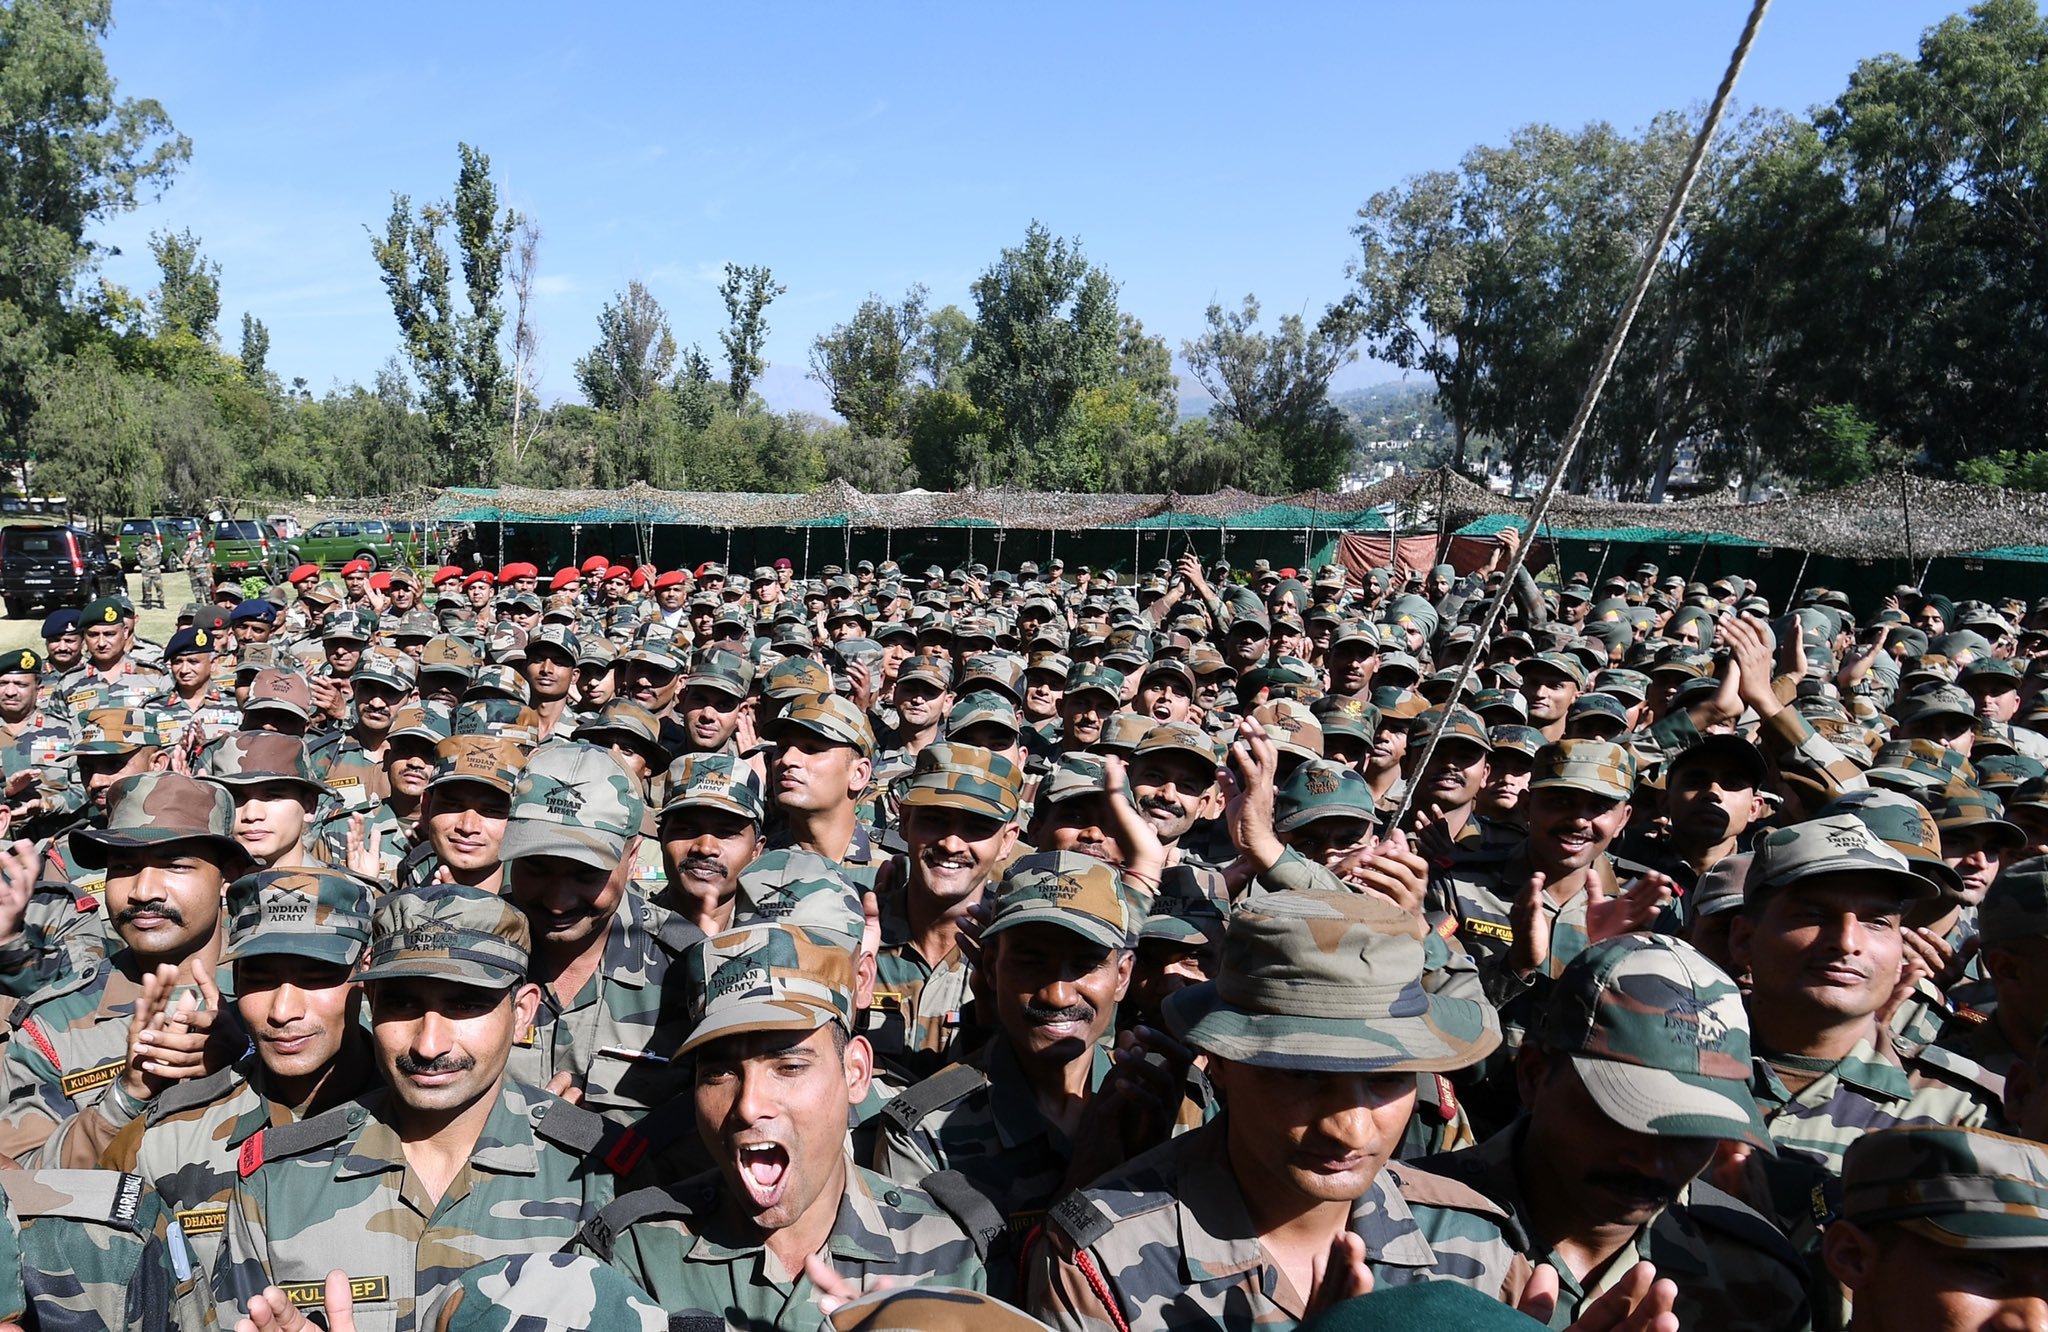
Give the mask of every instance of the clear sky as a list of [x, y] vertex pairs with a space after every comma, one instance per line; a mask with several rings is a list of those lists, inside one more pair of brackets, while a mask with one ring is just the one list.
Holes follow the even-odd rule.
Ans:
[[[1319, 310], [1343, 291], [1353, 215], [1368, 194], [1532, 121], [1638, 127], [1661, 109], [1705, 102], [1747, 12], [1747, 0], [1347, 0], [1318, 4], [1104, 3], [832, 4], [280, 3], [263, 0], [118, 0], [108, 59], [125, 95], [157, 97], [194, 144], [193, 158], [164, 197], [106, 227], [98, 237], [124, 249], [105, 271], [141, 294], [155, 281], [145, 239], [153, 229], [191, 227], [223, 269], [223, 340], [233, 351], [245, 309], [269, 324], [272, 369], [316, 388], [369, 379], [396, 347], [396, 332], [363, 227], [381, 227], [395, 190], [430, 199], [451, 193], [460, 140], [488, 151], [508, 201], [542, 225], [540, 325], [546, 397], [575, 397], [572, 363], [592, 345], [598, 308], [636, 277], [664, 303], [679, 341], [717, 353], [722, 262], [767, 264], [790, 290], [771, 307], [765, 396], [777, 408], [823, 409], [823, 391], [805, 376], [808, 343], [874, 291], [893, 296], [922, 281], [935, 304], [968, 303], [968, 282], [1037, 217], [1121, 282], [1121, 305], [1175, 345], [1198, 330], [1206, 304], [1256, 292], [1268, 311]], [[1960, 0], [1777, 0], [1739, 92], [1742, 102], [1802, 110], [1835, 98], [1859, 58], [1915, 46]], [[1360, 363], [1339, 387], [1390, 379], [1388, 368]]]

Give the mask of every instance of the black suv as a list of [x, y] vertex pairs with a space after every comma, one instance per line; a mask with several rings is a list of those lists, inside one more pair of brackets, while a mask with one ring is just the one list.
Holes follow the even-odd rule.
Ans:
[[8, 618], [23, 618], [36, 609], [81, 605], [97, 596], [118, 594], [126, 586], [120, 565], [95, 533], [78, 526], [15, 525], [0, 527], [0, 593]]

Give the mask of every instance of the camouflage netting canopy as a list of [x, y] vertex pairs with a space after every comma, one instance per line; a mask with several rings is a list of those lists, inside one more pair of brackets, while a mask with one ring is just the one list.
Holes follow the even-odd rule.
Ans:
[[[1532, 502], [1495, 493], [1444, 467], [1396, 476], [1355, 491], [1260, 496], [1229, 488], [1209, 494], [1088, 494], [1000, 489], [866, 494], [837, 479], [810, 493], [673, 492], [638, 484], [615, 490], [539, 490], [515, 487], [431, 490], [378, 498], [336, 499], [272, 506], [306, 521], [342, 516], [465, 522], [679, 525], [727, 529], [810, 526], [902, 529], [964, 526], [1050, 531], [1151, 528], [1173, 525], [1257, 529], [1383, 530], [1391, 526], [1456, 528], [1485, 517], [1525, 520]], [[2048, 545], [2048, 496], [1893, 474], [1833, 491], [1744, 504], [1726, 492], [1671, 504], [1626, 503], [1560, 493], [1546, 518], [1549, 529], [1607, 533], [1620, 540], [1632, 531], [1651, 530], [1663, 540], [1674, 534], [1851, 559], [1922, 558]]]

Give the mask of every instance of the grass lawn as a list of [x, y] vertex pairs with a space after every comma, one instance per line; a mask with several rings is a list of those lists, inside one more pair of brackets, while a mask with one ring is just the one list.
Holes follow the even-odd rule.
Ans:
[[[139, 610], [137, 636], [161, 644], [167, 642], [174, 631], [177, 611], [191, 599], [189, 581], [183, 572], [171, 572], [164, 575], [165, 598], [169, 610]], [[25, 647], [41, 652], [44, 646], [39, 632], [43, 616], [39, 614], [31, 619], [0, 618], [0, 652]], [[141, 575], [131, 573], [127, 579], [128, 594], [139, 609], [141, 601]]]

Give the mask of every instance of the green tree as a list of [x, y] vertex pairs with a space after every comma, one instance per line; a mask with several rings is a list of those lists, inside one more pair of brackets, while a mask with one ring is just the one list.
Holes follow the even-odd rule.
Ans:
[[911, 401], [927, 323], [924, 287], [913, 287], [897, 305], [870, 294], [849, 321], [815, 337], [810, 351], [811, 377], [826, 387], [833, 410], [846, 420], [855, 433], [867, 439], [901, 439], [906, 435]]
[[270, 385], [267, 363], [270, 346], [270, 335], [263, 321], [246, 312], [242, 316], [241, 350], [239, 358], [245, 380], [253, 386], [267, 389]]
[[119, 98], [101, 47], [112, 25], [111, 0], [11, 0], [0, 8], [0, 254], [7, 257], [0, 265], [0, 448], [19, 459], [34, 401], [35, 369], [68, 345], [67, 308], [76, 283], [100, 252], [85, 236], [90, 227], [158, 195], [190, 152], [190, 141], [176, 132], [162, 106], [152, 99]]
[[972, 345], [975, 321], [956, 305], [950, 304], [930, 313], [920, 344], [919, 367], [932, 387], [955, 393], [966, 392], [966, 367]]
[[768, 365], [762, 352], [769, 329], [764, 313], [769, 304], [788, 289], [773, 282], [771, 270], [765, 266], [744, 267], [727, 262], [720, 292], [728, 313], [728, 327], [719, 334], [728, 364], [728, 392], [733, 411], [745, 410], [753, 385]]
[[163, 232], [152, 233], [149, 243], [159, 269], [159, 287], [152, 293], [156, 306], [156, 323], [160, 334], [181, 331], [203, 343], [213, 343], [220, 311], [219, 265], [203, 257], [198, 239], [187, 229], [177, 233]]
[[664, 383], [674, 369], [676, 345], [661, 305], [641, 283], [634, 279], [615, 303], [608, 303], [598, 315], [599, 341], [590, 353], [576, 361], [575, 375], [588, 403], [613, 424], [613, 437], [595, 458], [595, 475], [600, 485], [622, 485], [652, 476], [655, 451], [670, 411]]
[[998, 479], [1027, 484], [1052, 484], [1073, 480], [1082, 469], [1061, 436], [1073, 423], [1077, 400], [1084, 391], [1106, 384], [1116, 374], [1121, 331], [1115, 284], [1106, 272], [1089, 264], [1077, 242], [1053, 238], [1043, 224], [1032, 221], [1021, 246], [1009, 248], [972, 285], [976, 314], [964, 383], [998, 453]]
[[1259, 330], [1260, 305], [1248, 294], [1235, 312], [1213, 303], [1205, 312], [1206, 332], [1182, 344], [1182, 354], [1192, 373], [1215, 400], [1210, 416], [1222, 427], [1285, 463], [1279, 470], [1289, 491], [1332, 486], [1354, 447], [1346, 417], [1328, 401], [1328, 384], [1336, 371], [1357, 358], [1358, 325], [1348, 306], [1331, 307], [1312, 327], [1297, 314], [1282, 315], [1272, 335]]
[[[397, 321], [407, 362], [421, 385], [440, 484], [475, 484], [488, 479], [496, 460], [498, 439], [510, 407], [511, 381], [498, 343], [504, 320], [502, 293], [505, 261], [519, 218], [508, 208], [500, 215], [487, 155], [463, 143], [454, 202], [428, 203], [414, 215], [409, 195], [395, 194], [382, 237], [371, 233], [371, 246]], [[459, 305], [453, 293], [451, 264], [439, 234], [451, 227], [460, 253], [466, 300]]]
[[91, 345], [38, 371], [34, 390], [41, 404], [31, 426], [30, 445], [38, 461], [39, 485], [49, 493], [67, 495], [75, 511], [95, 519], [149, 511], [160, 490], [159, 456], [152, 444], [142, 382], [120, 369], [105, 346]]

